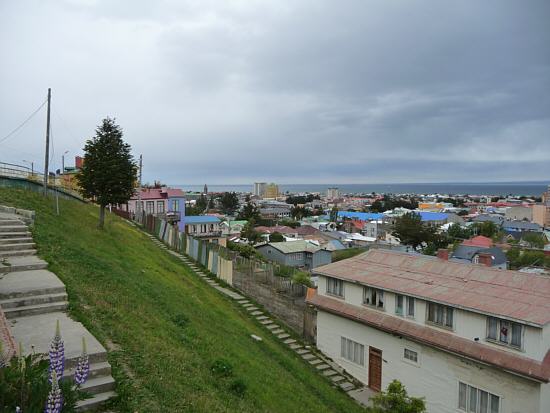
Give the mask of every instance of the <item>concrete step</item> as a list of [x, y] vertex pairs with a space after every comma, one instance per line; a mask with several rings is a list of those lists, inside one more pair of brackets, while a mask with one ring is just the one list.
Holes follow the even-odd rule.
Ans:
[[0, 300], [0, 305], [4, 310], [9, 309], [13, 309], [22, 307], [26, 307], [44, 304], [53, 303], [66, 302], [68, 298], [66, 293], [64, 293], [36, 295], [23, 297], [19, 297], [2, 300]]
[[8, 238], [23, 237], [31, 237], [31, 233], [27, 231], [26, 232], [26, 227], [24, 231], [16, 232], [0, 232], [0, 239]]
[[4, 300], [25, 297], [30, 297], [49, 294], [58, 294], [66, 292], [64, 284], [61, 281], [53, 272], [43, 269], [37, 270], [28, 270], [12, 272], [3, 275], [0, 279], [0, 300]]
[[105, 376], [101, 376], [92, 378], [88, 378], [88, 380], [82, 385], [81, 389], [86, 392], [92, 394], [97, 394], [106, 392], [114, 389], [115, 385], [114, 378], [110, 375]]
[[0, 274], [3, 273], [15, 272], [31, 270], [36, 270], [45, 269], [48, 264], [43, 260], [35, 256], [24, 256], [22, 257], [7, 257], [3, 259], [0, 259]]
[[32, 243], [33, 241], [32, 237], [21, 236], [21, 237], [4, 238], [0, 238], [0, 246], [2, 245], [9, 244]]
[[7, 319], [11, 319], [30, 316], [62, 311], [66, 310], [68, 306], [68, 302], [64, 301], [65, 302], [60, 302], [41, 304], [20, 307], [10, 308], [3, 309], [5, 315]]
[[3, 226], [0, 226], [0, 232], [4, 233], [17, 232], [27, 232], [28, 228], [24, 225], [7, 225]]
[[23, 256], [36, 255], [37, 251], [33, 249], [24, 249], [26, 250], [6, 251], [0, 251], [0, 258], [7, 257]]
[[0, 219], [0, 226], [20, 226], [24, 225], [23, 221], [15, 219]]
[[0, 243], [0, 252], [5, 251], [29, 250], [35, 248], [35, 243], [31, 242], [26, 242], [28, 243]]
[[[99, 377], [110, 376], [111, 374], [111, 365], [107, 362], [99, 362], [97, 363], [90, 363], [90, 369], [88, 379]], [[76, 369], [76, 365], [70, 369], [65, 369], [64, 376], [70, 378], [74, 378], [74, 374]]]
[[92, 398], [82, 401], [77, 402], [77, 406], [76, 410], [79, 412], [83, 412], [97, 409], [103, 405], [107, 401], [117, 395], [114, 391], [110, 391], [94, 395]]

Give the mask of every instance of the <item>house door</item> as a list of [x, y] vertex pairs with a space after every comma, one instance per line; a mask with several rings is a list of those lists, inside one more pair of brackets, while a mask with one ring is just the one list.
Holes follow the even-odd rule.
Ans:
[[382, 372], [382, 351], [373, 347], [369, 347], [369, 363], [368, 378], [369, 386], [372, 390], [379, 391], [381, 390]]

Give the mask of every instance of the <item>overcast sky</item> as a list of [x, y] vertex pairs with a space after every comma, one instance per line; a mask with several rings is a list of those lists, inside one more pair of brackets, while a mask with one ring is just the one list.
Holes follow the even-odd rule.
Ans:
[[[56, 1], [0, 0], [0, 140], [43, 103], [48, 86], [52, 88], [53, 167], [59, 168], [63, 151], [72, 159], [104, 116], [115, 116], [136, 156], [144, 154], [144, 181], [159, 180], [173, 184], [235, 184], [264, 180], [282, 183], [349, 183], [550, 180], [550, 1], [463, 0], [447, 1], [296, 0], [142, 1], [86, 0]], [[45, 119], [44, 109], [18, 133], [0, 144], [0, 161], [19, 163], [29, 159], [42, 168]]]

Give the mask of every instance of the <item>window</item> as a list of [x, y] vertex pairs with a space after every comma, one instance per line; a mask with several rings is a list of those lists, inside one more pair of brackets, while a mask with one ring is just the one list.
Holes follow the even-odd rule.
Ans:
[[402, 316], [403, 314], [403, 310], [404, 296], [402, 295], [396, 295], [396, 314]]
[[488, 317], [487, 322], [487, 340], [496, 342], [500, 344], [518, 348], [522, 348], [523, 327], [521, 324], [499, 319], [494, 317]]
[[344, 295], [344, 284], [342, 280], [337, 279], [329, 277], [327, 277], [327, 294], [335, 295], [336, 296], [343, 297]]
[[163, 213], [165, 212], [165, 208], [164, 201], [157, 201], [157, 213]]
[[171, 200], [172, 211], [176, 212], [179, 211], [179, 201], [177, 200]]
[[428, 305], [428, 312], [427, 321], [445, 327], [449, 328], [453, 328], [453, 308], [451, 307], [435, 303], [429, 302]]
[[458, 407], [463, 411], [477, 413], [499, 413], [500, 405], [500, 397], [485, 391], [461, 382], [459, 384]]
[[364, 287], [363, 292], [363, 303], [372, 306], [384, 309], [384, 291], [377, 289], [369, 287]]
[[414, 297], [410, 297], [401, 295], [396, 295], [396, 314], [401, 316], [405, 315], [408, 317], [414, 318], [415, 310], [414, 311], [415, 305]]
[[415, 314], [415, 301], [414, 297], [407, 297], [407, 317], [411, 317], [414, 318]]
[[146, 201], [146, 212], [149, 214], [153, 214], [154, 212], [154, 201]]
[[418, 353], [415, 351], [405, 348], [404, 351], [404, 359], [408, 360], [414, 363], [418, 363]]
[[364, 345], [358, 343], [352, 340], [348, 339], [344, 337], [341, 337], [341, 357], [356, 364], [363, 366], [364, 364]]

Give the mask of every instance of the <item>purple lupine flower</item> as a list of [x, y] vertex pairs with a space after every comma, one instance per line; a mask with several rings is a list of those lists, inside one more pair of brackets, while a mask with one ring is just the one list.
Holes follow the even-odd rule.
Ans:
[[57, 375], [55, 369], [51, 373], [51, 378], [52, 386], [48, 395], [45, 408], [43, 413], [60, 413], [61, 411], [63, 401], [61, 389], [59, 387]]
[[64, 354], [64, 343], [61, 337], [60, 330], [59, 321], [58, 319], [56, 326], [56, 331], [55, 335], [52, 340], [50, 347], [49, 353], [50, 367], [50, 382], [54, 381], [53, 380], [53, 372], [55, 372], [57, 378], [61, 378], [63, 376], [65, 359]]
[[82, 353], [79, 357], [77, 365], [75, 372], [74, 379], [77, 385], [80, 386], [87, 380], [90, 368], [89, 362], [89, 358], [87, 354], [85, 338], [83, 336], [82, 341]]
[[16, 408], [15, 413], [21, 413], [21, 411], [20, 407], [16, 406]]

